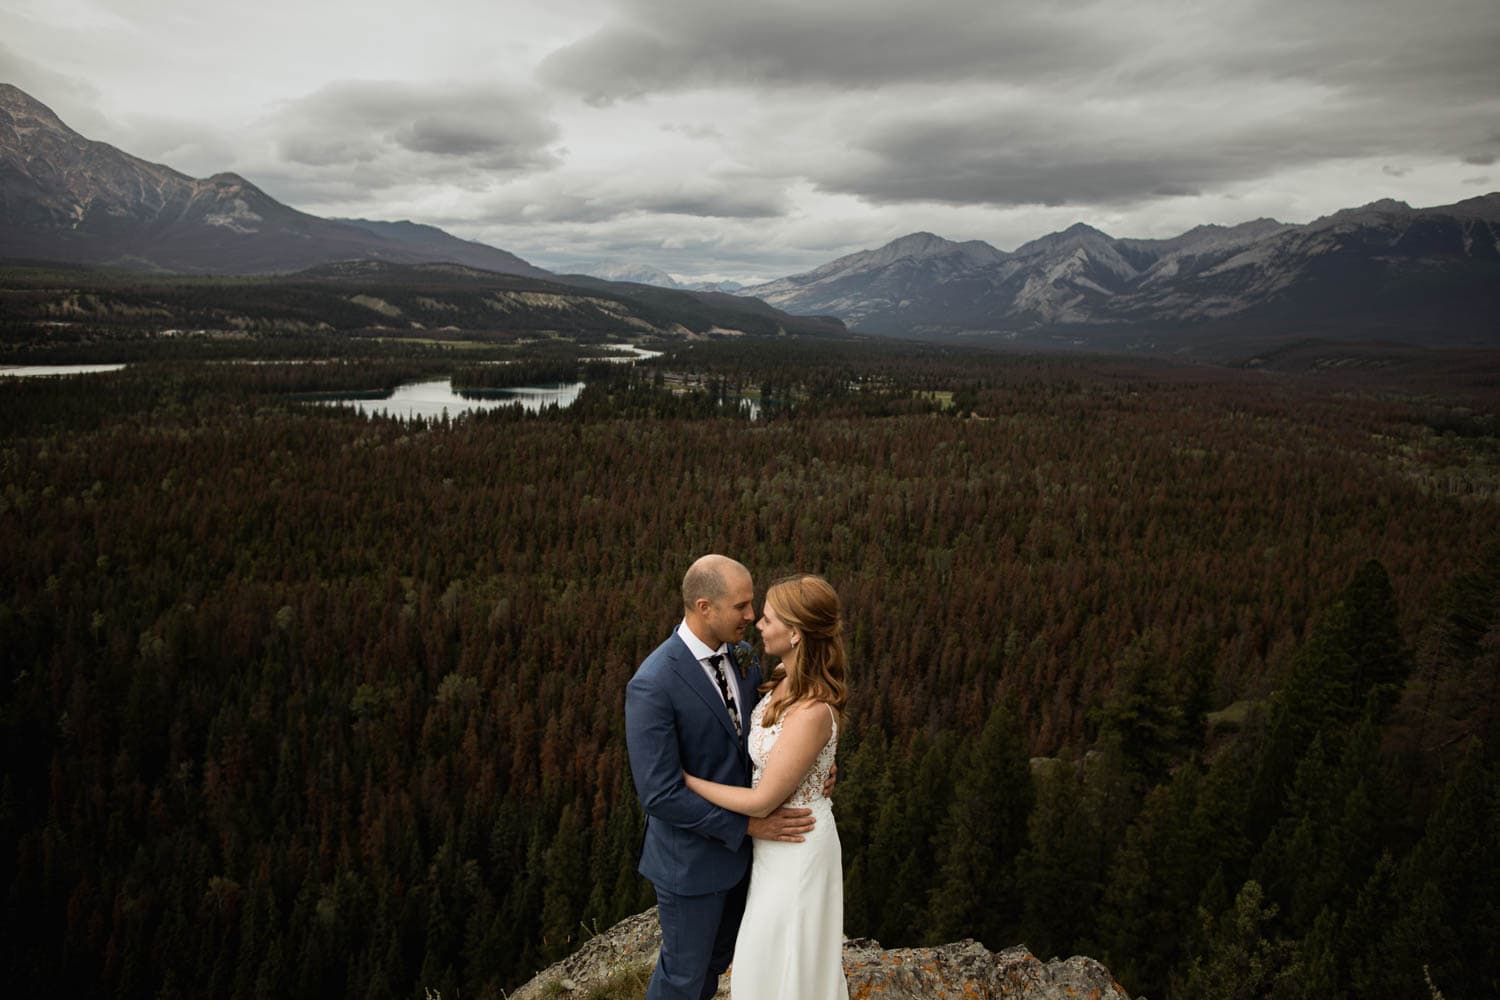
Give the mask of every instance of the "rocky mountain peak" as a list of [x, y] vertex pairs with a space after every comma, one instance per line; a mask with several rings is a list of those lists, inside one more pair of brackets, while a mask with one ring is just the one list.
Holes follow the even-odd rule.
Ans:
[[1017, 248], [1013, 255], [1018, 257], [1056, 252], [1060, 249], [1078, 247], [1095, 248], [1112, 246], [1117, 241], [1106, 233], [1079, 221], [1063, 231], [1050, 234], [1029, 242]]
[[61, 126], [62, 122], [50, 108], [15, 86], [7, 83], [0, 83], [0, 109], [14, 116], [38, 119], [54, 125]]
[[1230, 226], [1211, 223], [1197, 226], [1182, 234], [1178, 239], [1217, 239], [1228, 234], [1237, 234], [1247, 236], [1261, 236], [1288, 228], [1288, 224], [1282, 223], [1275, 219], [1267, 217], [1263, 217]]
[[953, 242], [929, 232], [917, 232], [896, 239], [875, 250], [858, 252], [833, 262], [843, 271], [865, 271], [886, 267], [899, 261], [911, 261], [920, 262], [951, 258], [962, 265], [995, 263], [1006, 258], [1006, 254], [982, 241]]
[[856, 320], [867, 313], [866, 303], [876, 303], [876, 309], [896, 305], [913, 296], [921, 298], [925, 289], [934, 285], [962, 285], [978, 277], [982, 281], [989, 272], [1002, 265], [1010, 256], [983, 241], [954, 242], [927, 232], [916, 232], [899, 238], [876, 249], [846, 255], [807, 273], [744, 289], [744, 294], [757, 297], [773, 305], [780, 301], [795, 302], [810, 315], [840, 315]]
[[0, 156], [13, 159], [21, 156], [24, 146], [35, 144], [42, 146], [85, 141], [68, 127], [51, 109], [11, 84], [0, 84]]
[[1062, 232], [1064, 236], [1081, 236], [1092, 235], [1108, 239], [1112, 239], [1109, 235], [1094, 227], [1080, 221], [1075, 223]]
[[1380, 199], [1357, 207], [1344, 209], [1314, 221], [1310, 225], [1314, 227], [1331, 223], [1357, 223], [1363, 220], [1386, 218], [1393, 216], [1406, 216], [1414, 214], [1414, 210], [1406, 202], [1393, 199]]
[[1355, 209], [1355, 211], [1404, 213], [1412, 211], [1411, 206], [1404, 201], [1386, 198], [1377, 200]]
[[958, 248], [958, 244], [926, 231], [921, 231], [898, 238], [888, 243], [877, 252], [888, 251], [891, 255], [911, 257], [929, 256], [951, 252]]

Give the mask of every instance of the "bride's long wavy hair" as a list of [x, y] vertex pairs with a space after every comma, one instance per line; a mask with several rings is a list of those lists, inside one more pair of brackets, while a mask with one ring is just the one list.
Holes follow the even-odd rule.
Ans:
[[767, 592], [765, 600], [781, 620], [796, 630], [801, 638], [789, 667], [786, 659], [777, 665], [759, 690], [763, 694], [770, 692], [785, 676], [788, 688], [782, 698], [768, 702], [762, 723], [767, 727], [775, 725], [789, 708], [805, 699], [825, 702], [834, 709], [841, 724], [847, 697], [847, 657], [842, 634], [843, 622], [838, 594], [823, 577], [810, 574], [797, 574], [775, 581]]

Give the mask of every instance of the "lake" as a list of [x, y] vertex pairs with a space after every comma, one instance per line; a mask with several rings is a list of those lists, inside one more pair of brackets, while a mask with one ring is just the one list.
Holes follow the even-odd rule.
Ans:
[[[367, 415], [384, 414], [407, 420], [418, 418], [426, 420], [441, 419], [445, 413], [450, 420], [472, 412], [519, 404], [529, 412], [538, 412], [550, 405], [566, 408], [576, 401], [585, 384], [580, 382], [456, 392], [447, 378], [401, 384], [388, 396], [377, 398], [360, 398], [356, 395], [327, 394], [320, 398], [303, 398], [315, 404], [346, 407]], [[125, 364], [98, 364], [94, 365], [35, 365], [0, 367], [0, 377], [64, 376], [122, 370]], [[620, 355], [589, 358], [581, 360], [626, 363], [660, 356], [661, 352], [648, 350], [631, 345], [601, 345], [606, 350], [624, 352]], [[279, 360], [248, 363], [285, 363]], [[752, 419], [755, 404], [751, 403]]]
[[[566, 408], [576, 401], [584, 386], [583, 382], [477, 390], [455, 391], [449, 380], [442, 379], [402, 384], [389, 396], [376, 399], [345, 397], [313, 400], [322, 405], [347, 406], [367, 415], [382, 413], [402, 419], [441, 419], [445, 412], [450, 420], [471, 412], [519, 404], [529, 412], [538, 412], [550, 405]], [[599, 345], [604, 349], [623, 353], [619, 355], [579, 358], [583, 362], [633, 363], [638, 360], [660, 357], [662, 353], [630, 345]]]
[[627, 344], [628, 345], [599, 345], [608, 350], [627, 352], [624, 355], [580, 358], [585, 362], [603, 361], [613, 363], [632, 363], [637, 360], [661, 357], [663, 352], [650, 350]]
[[407, 420], [418, 418], [426, 420], [440, 419], [446, 414], [450, 420], [471, 412], [519, 404], [532, 413], [554, 404], [564, 409], [576, 401], [584, 386], [581, 382], [484, 390], [480, 393], [472, 390], [464, 394], [454, 391], [449, 378], [401, 384], [390, 395], [379, 398], [338, 397], [308, 400], [317, 404], [347, 407], [367, 415], [384, 414]]
[[46, 365], [0, 366], [0, 376], [20, 377], [59, 376], [117, 371], [125, 368], [126, 364], [94, 364], [92, 365]]

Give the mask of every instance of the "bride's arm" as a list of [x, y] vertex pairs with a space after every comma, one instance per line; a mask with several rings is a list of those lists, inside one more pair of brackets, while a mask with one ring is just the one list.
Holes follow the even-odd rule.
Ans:
[[782, 730], [773, 747], [758, 786], [754, 789], [721, 784], [685, 774], [687, 788], [717, 806], [751, 817], [764, 817], [770, 814], [795, 791], [832, 735], [832, 716], [819, 702], [796, 705], [783, 718]]

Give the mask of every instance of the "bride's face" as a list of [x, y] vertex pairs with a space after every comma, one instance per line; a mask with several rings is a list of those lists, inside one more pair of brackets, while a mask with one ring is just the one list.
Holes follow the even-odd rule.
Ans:
[[772, 603], [768, 599], [764, 604], [762, 617], [757, 625], [766, 653], [785, 660], [795, 647], [799, 639], [792, 627], [782, 620]]

